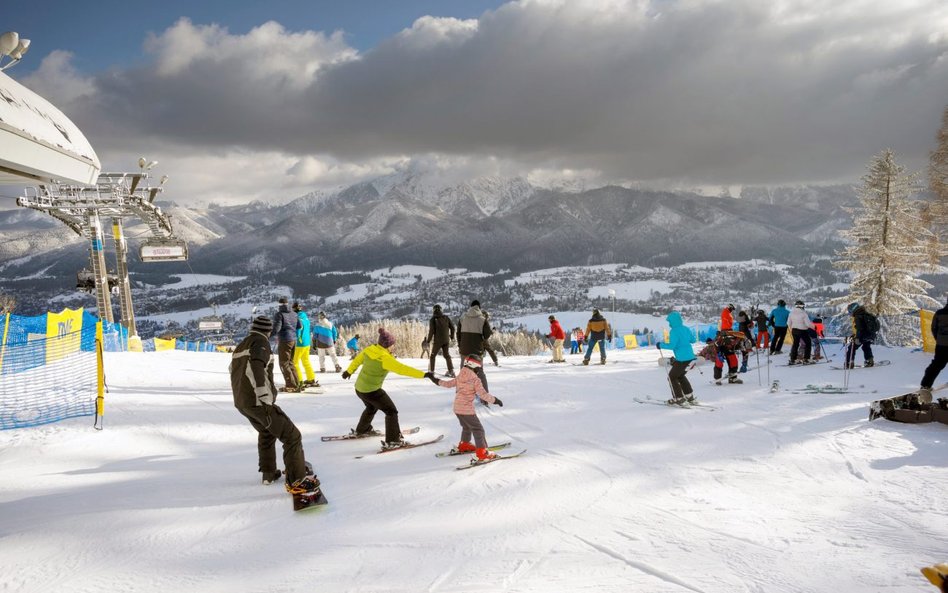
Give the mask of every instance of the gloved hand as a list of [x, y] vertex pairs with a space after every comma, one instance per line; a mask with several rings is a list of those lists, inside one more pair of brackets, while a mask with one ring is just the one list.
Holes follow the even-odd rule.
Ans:
[[494, 399], [495, 399], [494, 403], [498, 406], [503, 407], [504, 404], [500, 398], [495, 397]]
[[433, 383], [437, 385], [439, 385], [439, 378], [435, 377], [434, 373], [429, 371], [424, 373], [424, 378], [428, 379]]
[[341, 375], [344, 380], [348, 380], [351, 376], [351, 374], [347, 371], [343, 371]]
[[660, 350], [661, 350], [661, 343], [656, 343], [656, 348]]

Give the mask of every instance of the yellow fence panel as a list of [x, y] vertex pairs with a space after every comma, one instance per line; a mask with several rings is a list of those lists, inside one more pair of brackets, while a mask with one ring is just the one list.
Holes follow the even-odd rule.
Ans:
[[47, 312], [47, 329], [46, 334], [47, 340], [46, 363], [48, 364], [80, 350], [83, 313], [83, 308], [74, 310], [66, 309], [59, 313]]
[[624, 336], [624, 344], [626, 349], [637, 348], [638, 346], [637, 339], [634, 334], [628, 334]]
[[155, 347], [155, 351], [161, 351], [174, 350], [176, 347], [176, 339], [162, 339], [155, 337], [154, 340]]

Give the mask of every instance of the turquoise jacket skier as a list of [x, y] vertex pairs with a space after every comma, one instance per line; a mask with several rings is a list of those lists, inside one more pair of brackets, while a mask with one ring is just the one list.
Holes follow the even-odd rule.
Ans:
[[790, 311], [783, 305], [779, 305], [771, 311], [770, 318], [773, 327], [787, 327]]
[[311, 339], [311, 324], [305, 311], [300, 311], [297, 313], [298, 319], [296, 329], [297, 338], [296, 347], [310, 347], [312, 342]]
[[672, 311], [666, 318], [671, 328], [668, 342], [661, 342], [656, 345], [661, 349], [668, 349], [673, 351], [674, 357], [678, 362], [688, 362], [695, 359], [694, 351], [692, 346], [693, 340], [693, 335], [690, 329], [685, 326], [680, 313], [676, 311]]

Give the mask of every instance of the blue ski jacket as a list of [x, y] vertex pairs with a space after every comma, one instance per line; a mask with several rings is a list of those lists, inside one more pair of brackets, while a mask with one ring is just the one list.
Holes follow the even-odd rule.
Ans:
[[778, 306], [771, 311], [770, 320], [773, 327], [787, 327], [790, 311], [784, 306]]
[[676, 360], [680, 362], [687, 362], [695, 359], [694, 349], [692, 345], [694, 337], [690, 329], [685, 326], [679, 312], [673, 310], [666, 318], [671, 328], [668, 342], [661, 342], [656, 345], [661, 349], [667, 349], [672, 350]]
[[297, 340], [296, 347], [310, 347], [312, 342], [311, 333], [311, 324], [305, 311], [300, 311], [297, 315], [298, 319], [296, 328]]

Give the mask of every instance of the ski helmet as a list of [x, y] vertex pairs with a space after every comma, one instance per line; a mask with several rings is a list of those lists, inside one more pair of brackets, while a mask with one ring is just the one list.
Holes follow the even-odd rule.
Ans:
[[795, 307], [799, 307], [801, 308], [805, 307], [804, 301], [798, 300], [795, 303]]
[[465, 357], [464, 361], [464, 365], [475, 370], [482, 367], [482, 357], [477, 354], [470, 354]]

